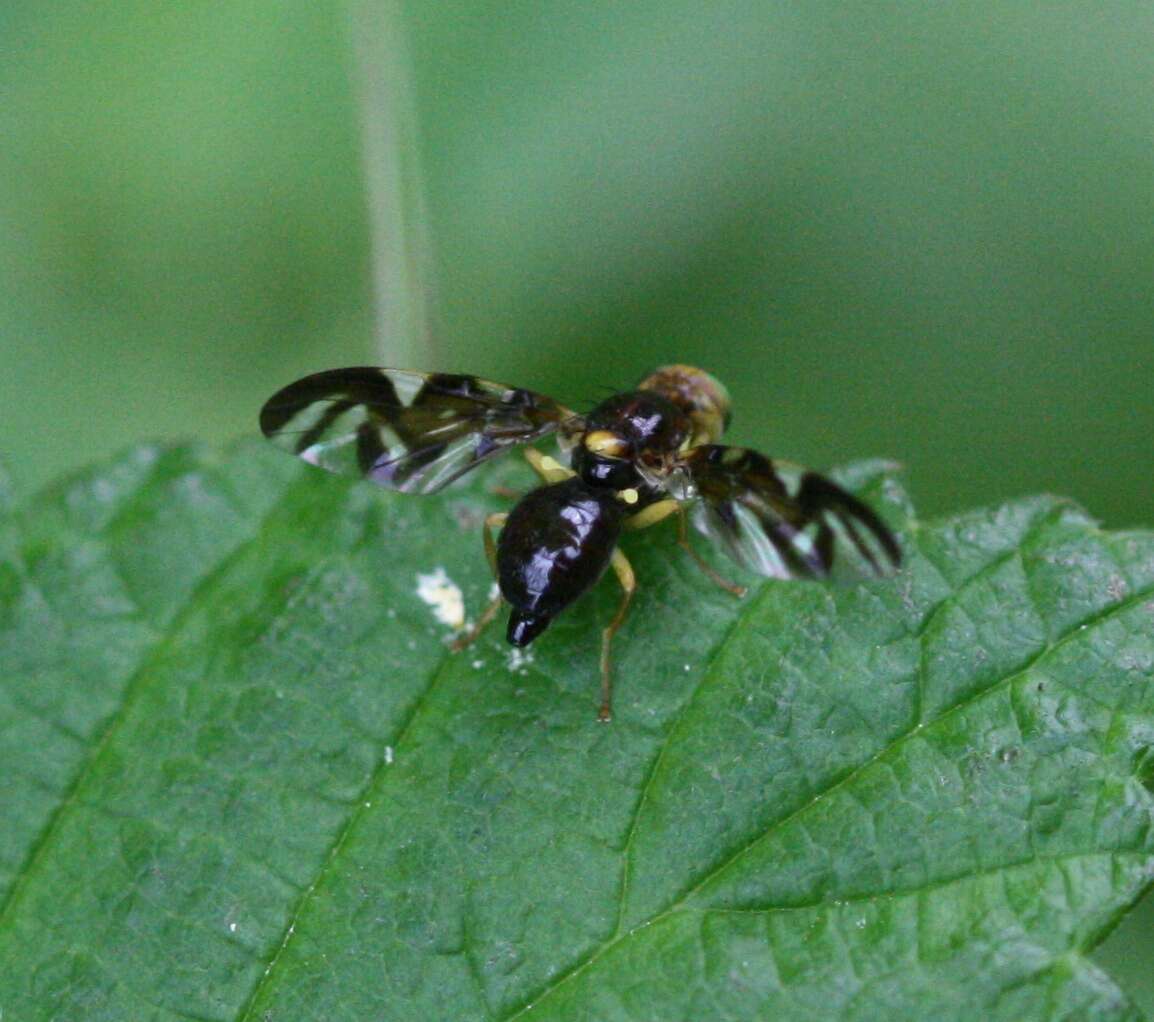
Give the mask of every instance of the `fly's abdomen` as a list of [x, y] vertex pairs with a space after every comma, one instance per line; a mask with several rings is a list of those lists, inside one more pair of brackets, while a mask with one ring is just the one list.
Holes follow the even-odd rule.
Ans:
[[608, 565], [617, 542], [624, 512], [613, 491], [592, 488], [577, 477], [531, 491], [512, 511], [498, 538], [498, 580], [502, 594], [512, 607], [507, 637], [514, 646], [526, 646], [547, 627], [553, 618], [597, 581]]

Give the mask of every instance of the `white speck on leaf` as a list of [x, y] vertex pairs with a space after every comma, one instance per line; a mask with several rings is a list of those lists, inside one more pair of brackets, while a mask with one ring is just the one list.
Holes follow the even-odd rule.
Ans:
[[231, 922], [229, 925], [229, 932], [236, 932], [238, 924], [235, 922]]
[[1112, 576], [1107, 585], [1107, 592], [1111, 599], [1115, 601], [1121, 601], [1128, 593], [1128, 586], [1126, 580], [1119, 576]]
[[384, 750], [384, 761], [386, 765], [392, 765], [394, 761], [394, 750], [392, 746], [386, 746]]
[[448, 577], [444, 568], [439, 566], [429, 573], [416, 575], [417, 596], [431, 608], [437, 620], [455, 630], [461, 630], [465, 624], [465, 609], [461, 589]]
[[520, 648], [512, 648], [507, 655], [507, 665], [510, 672], [517, 672], [525, 676], [528, 672], [526, 667], [534, 662], [534, 656], [532, 652], [524, 650]]

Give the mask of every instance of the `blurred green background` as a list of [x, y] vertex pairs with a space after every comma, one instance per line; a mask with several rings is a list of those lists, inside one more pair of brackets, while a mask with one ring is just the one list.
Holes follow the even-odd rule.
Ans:
[[[734, 440], [821, 466], [871, 454], [904, 461], [918, 506], [930, 514], [1046, 489], [1072, 495], [1111, 525], [1154, 525], [1150, 481], [1154, 450], [1154, 4], [926, 4], [513, 0], [349, 9], [336, 3], [238, 0], [227, 5], [5, 1], [0, 22], [0, 456], [25, 486], [144, 438], [252, 434], [259, 405], [272, 390], [309, 370], [370, 361], [475, 372], [582, 403], [669, 360], [699, 362], [727, 381], [735, 400]], [[424, 308], [432, 329], [375, 336], [374, 279], [413, 280], [395, 269], [399, 237], [429, 257]], [[1152, 1012], [1154, 913], [1147, 902], [1099, 954]], [[386, 199], [404, 170], [403, 222]], [[411, 80], [405, 77], [403, 40], [377, 28], [405, 23]]]

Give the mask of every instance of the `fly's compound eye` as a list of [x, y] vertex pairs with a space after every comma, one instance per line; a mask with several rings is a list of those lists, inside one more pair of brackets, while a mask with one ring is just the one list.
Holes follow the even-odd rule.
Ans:
[[597, 430], [587, 433], [584, 439], [584, 446], [590, 453], [601, 457], [622, 458], [627, 456], [629, 452], [629, 445], [626, 440], [614, 432], [606, 430]]

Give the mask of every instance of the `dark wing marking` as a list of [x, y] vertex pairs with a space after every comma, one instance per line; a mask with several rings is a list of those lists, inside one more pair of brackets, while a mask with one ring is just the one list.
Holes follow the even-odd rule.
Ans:
[[823, 577], [830, 573], [839, 544], [855, 550], [873, 572], [880, 575], [900, 565], [901, 550], [892, 532], [867, 505], [826, 478], [812, 471], [785, 471], [754, 450], [716, 445], [703, 445], [690, 450], [680, 463], [690, 480], [689, 494], [698, 498], [693, 510], [694, 524], [740, 564], [760, 574], [778, 578]]
[[298, 380], [275, 394], [263, 407], [260, 416], [261, 431], [278, 446], [327, 471], [367, 478], [379, 485], [408, 492], [427, 493], [439, 490], [478, 464], [514, 446], [529, 443], [558, 429], [573, 433], [580, 420], [570, 411], [546, 396], [465, 375], [433, 374], [365, 367], [324, 371]]

